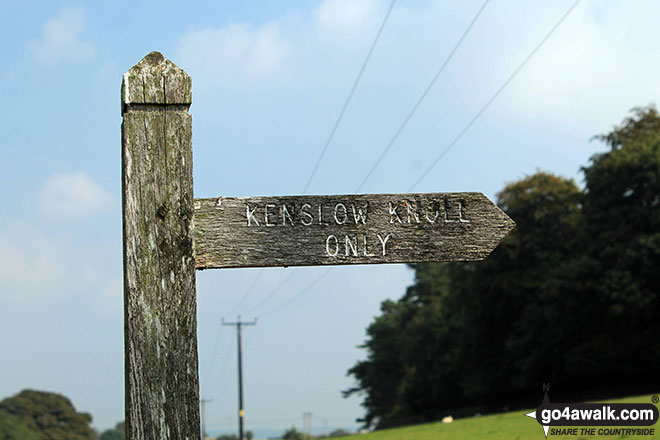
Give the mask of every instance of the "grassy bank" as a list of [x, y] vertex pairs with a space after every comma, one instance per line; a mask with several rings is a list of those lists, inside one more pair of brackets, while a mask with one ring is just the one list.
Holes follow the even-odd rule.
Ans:
[[[544, 436], [541, 426], [534, 420], [523, 415], [534, 409], [492, 415], [460, 419], [450, 423], [435, 423], [384, 430], [358, 436], [346, 437], [340, 438], [354, 440], [358, 437], [362, 440], [445, 440], [456, 439], [465, 440], [478, 439], [501, 440], [542, 440]], [[652, 427], [656, 431], [654, 436], [631, 437], [633, 436], [557, 436], [549, 435], [548, 438], [553, 440], [566, 439], [574, 440], [583, 439], [600, 439], [639, 438], [645, 439], [660, 438], [660, 422]], [[619, 399], [610, 400], [607, 402], [630, 403], [651, 403], [652, 394]]]

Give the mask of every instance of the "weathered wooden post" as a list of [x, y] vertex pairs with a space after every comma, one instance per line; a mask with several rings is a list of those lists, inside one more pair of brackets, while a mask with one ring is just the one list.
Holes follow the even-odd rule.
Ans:
[[196, 314], [195, 270], [235, 267], [294, 266], [444, 261], [473, 261], [485, 258], [514, 227], [514, 222], [481, 193], [377, 194], [193, 199], [191, 115], [187, 112], [191, 103], [191, 81], [188, 75], [157, 52], [152, 52], [124, 75], [122, 87], [122, 147], [125, 325], [125, 376], [126, 422], [128, 439], [200, 439]]
[[127, 439], [199, 439], [199, 397], [196, 316], [195, 268], [192, 240], [193, 214], [192, 138], [191, 116], [188, 112], [191, 101], [191, 78], [158, 52], [152, 52], [124, 75], [122, 86], [123, 245], [125, 324], [125, 386]]

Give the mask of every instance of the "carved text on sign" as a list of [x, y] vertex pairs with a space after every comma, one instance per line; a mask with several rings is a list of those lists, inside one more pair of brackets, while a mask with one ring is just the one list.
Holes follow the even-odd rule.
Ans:
[[484, 258], [513, 226], [513, 222], [484, 196], [479, 193], [434, 193], [430, 194], [391, 194], [324, 196], [299, 196], [195, 199], [195, 251], [197, 268], [342, 264], [464, 260], [476, 260]]

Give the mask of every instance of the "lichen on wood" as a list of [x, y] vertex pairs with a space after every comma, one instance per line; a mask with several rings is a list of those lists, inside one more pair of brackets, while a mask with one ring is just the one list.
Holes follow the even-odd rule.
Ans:
[[159, 53], [153, 51], [124, 75], [122, 86], [122, 160], [124, 261], [126, 426], [128, 439], [199, 439], [199, 397], [196, 322], [195, 267], [192, 243], [193, 209], [192, 154], [192, 123], [188, 108], [191, 103], [191, 81], [189, 76]]
[[431, 193], [427, 194], [378, 194], [307, 196], [248, 197], [244, 198], [222, 197], [195, 200], [195, 221], [194, 240], [197, 269], [235, 267], [331, 265], [356, 264], [406, 263], [440, 261], [473, 261], [485, 258], [509, 232], [516, 225], [511, 219], [481, 193]]

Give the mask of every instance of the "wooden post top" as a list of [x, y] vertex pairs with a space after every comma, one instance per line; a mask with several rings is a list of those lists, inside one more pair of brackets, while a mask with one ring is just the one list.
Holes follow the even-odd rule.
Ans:
[[192, 91], [191, 78], [183, 70], [167, 59], [159, 52], [154, 51], [150, 53], [123, 75], [122, 88], [122, 114], [127, 111], [128, 106], [136, 104], [169, 105], [182, 105], [189, 106], [192, 102]]
[[192, 117], [188, 110], [191, 103], [191, 80], [188, 75], [158, 52], [151, 52], [124, 75], [121, 92], [122, 118], [122, 182], [124, 298], [126, 438], [132, 440], [200, 440], [200, 423], [195, 276], [193, 237]]

